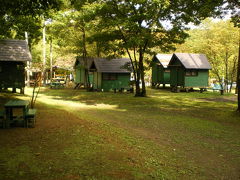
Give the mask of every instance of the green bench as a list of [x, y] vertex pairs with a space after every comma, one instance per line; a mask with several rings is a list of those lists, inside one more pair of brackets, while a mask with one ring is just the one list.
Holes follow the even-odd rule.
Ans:
[[5, 111], [3, 110], [1, 111], [0, 112], [0, 119], [3, 119], [4, 117]]
[[64, 84], [59, 82], [54, 82], [50, 83], [50, 88], [53, 89], [60, 89], [64, 88]]
[[35, 120], [36, 122], [35, 118], [37, 110], [35, 109], [28, 109], [25, 116], [26, 120], [26, 125], [27, 129], [29, 127], [35, 127]]

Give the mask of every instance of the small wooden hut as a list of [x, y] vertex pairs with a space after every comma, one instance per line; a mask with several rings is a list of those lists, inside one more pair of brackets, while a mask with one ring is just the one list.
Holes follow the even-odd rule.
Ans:
[[24, 93], [25, 81], [25, 70], [26, 62], [32, 60], [31, 55], [28, 48], [27, 42], [24, 40], [0, 40], [0, 90], [3, 89], [12, 88], [13, 92], [16, 92], [16, 88], [19, 88], [21, 93]]
[[130, 60], [126, 58], [113, 59], [109, 60], [104, 58], [87, 58], [87, 63], [84, 63], [84, 61], [81, 57], [76, 60], [75, 67], [75, 83], [80, 83], [84, 84], [86, 79], [85, 77], [85, 73], [86, 67], [89, 71], [89, 75], [88, 79], [90, 83], [93, 90], [107, 91], [114, 90], [130, 89], [130, 79], [131, 75], [130, 64]]
[[159, 87], [161, 83], [165, 88], [165, 84], [170, 84], [170, 67], [169, 69], [168, 65], [171, 59], [172, 55], [173, 54], [158, 54], [154, 56], [152, 60], [152, 87]]
[[202, 89], [208, 87], [209, 69], [211, 69], [211, 66], [208, 61], [206, 56], [203, 54], [199, 54], [179, 53], [174, 53], [170, 61], [168, 66], [170, 69], [170, 84], [173, 89], [173, 90], [177, 90], [177, 87], [180, 87], [188, 89], [196, 87]]

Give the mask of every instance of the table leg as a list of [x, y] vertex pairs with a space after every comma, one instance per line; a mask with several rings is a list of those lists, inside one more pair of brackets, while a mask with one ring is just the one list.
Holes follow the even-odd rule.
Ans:
[[26, 114], [27, 106], [23, 108], [23, 121], [24, 127], [25, 127], [29, 126], [27, 124]]
[[9, 128], [10, 127], [10, 123], [12, 116], [12, 109], [10, 108], [6, 108], [6, 118], [4, 124], [4, 128]]

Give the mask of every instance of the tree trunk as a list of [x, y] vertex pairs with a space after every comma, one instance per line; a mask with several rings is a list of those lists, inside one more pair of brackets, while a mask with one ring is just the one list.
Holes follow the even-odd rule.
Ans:
[[141, 96], [144, 97], [146, 96], [146, 90], [144, 76], [144, 71], [143, 58], [143, 54], [141, 49], [140, 48], [139, 59], [139, 68], [141, 81], [142, 83]]
[[82, 52], [83, 56], [85, 69], [84, 86], [87, 91], [89, 91], [90, 87], [89, 78], [88, 63], [87, 60], [88, 62], [87, 57], [86, 43], [86, 39], [85, 28], [83, 24], [82, 30], [83, 36], [82, 34], [83, 49], [83, 54]]
[[99, 48], [99, 44], [100, 43], [96, 42], [96, 51], [98, 59], [101, 55], [100, 56], [101, 52], [100, 47]]
[[229, 93], [228, 86], [229, 77], [228, 76], [228, 52], [226, 52], [225, 61], [225, 73], [224, 86], [225, 86], [224, 89], [226, 92], [227, 93]]
[[52, 41], [52, 37], [50, 40], [50, 78], [51, 82], [53, 77], [52, 75], [53, 71], [52, 64], [53, 66], [53, 54]]
[[222, 79], [218, 71], [219, 70], [213, 69], [213, 72], [217, 77], [220, 84], [220, 86], [222, 90], [222, 92], [220, 89], [220, 94], [223, 95], [224, 91], [224, 87], [222, 81]]
[[239, 40], [239, 48], [238, 57], [238, 61], [237, 76], [237, 87], [238, 101], [238, 106], [237, 111], [240, 112], [240, 37]]
[[230, 76], [231, 79], [229, 80], [231, 81], [230, 90], [229, 89], [230, 93], [232, 90], [234, 79], [234, 78], [236, 71], [237, 61], [237, 57], [238, 56], [234, 57], [233, 65], [231, 69], [232, 69]]
[[140, 97], [141, 96], [140, 81], [140, 75], [139, 68], [136, 69], [137, 73], [136, 71], [136, 77], [135, 84], [136, 88], [135, 97]]

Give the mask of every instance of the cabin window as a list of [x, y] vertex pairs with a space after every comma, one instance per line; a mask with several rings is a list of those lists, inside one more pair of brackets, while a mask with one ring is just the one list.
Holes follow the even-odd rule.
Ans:
[[170, 73], [170, 69], [164, 69], [164, 72]]
[[23, 70], [24, 68], [24, 66], [22, 65], [17, 65], [17, 70]]
[[103, 80], [117, 80], [117, 74], [115, 73], [104, 73], [103, 76]]
[[198, 74], [197, 70], [187, 70], [185, 74], [187, 76], [198, 76]]

